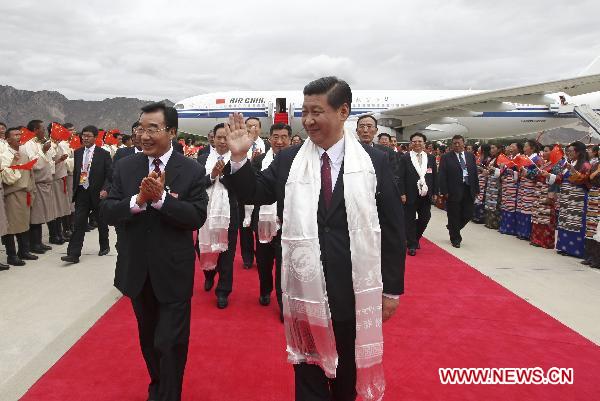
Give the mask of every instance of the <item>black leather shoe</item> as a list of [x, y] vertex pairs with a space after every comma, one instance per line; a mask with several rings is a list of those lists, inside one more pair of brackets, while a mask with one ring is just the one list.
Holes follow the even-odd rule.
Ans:
[[60, 245], [64, 244], [65, 240], [59, 237], [57, 238], [50, 238], [49, 241], [50, 244], [59, 245]]
[[39, 246], [35, 246], [31, 248], [30, 252], [36, 254], [43, 254], [47, 251]]
[[66, 230], [65, 232], [64, 230], [62, 235], [65, 240], [65, 241], [69, 241], [72, 234], [73, 233], [69, 230]]
[[38, 258], [39, 257], [28, 252], [26, 252], [24, 253], [18, 254], [18, 257], [23, 260], [37, 260]]
[[207, 292], [211, 290], [214, 284], [214, 278], [209, 278], [211, 279], [205, 278], [204, 289]]
[[589, 266], [591, 265], [591, 261], [586, 259], [583, 260], [579, 262], [581, 263], [581, 264]]
[[408, 249], [408, 255], [413, 256], [417, 255], [416, 254], [416, 250], [414, 249]]
[[50, 250], [52, 250], [52, 247], [42, 243], [43, 244], [40, 244], [41, 249], [43, 249], [47, 251]]
[[106, 247], [108, 248], [102, 249], [100, 250], [98, 254], [98, 256], [103, 256], [107, 255], [110, 251], [110, 247]]
[[9, 265], [18, 266], [24, 266], [26, 263], [16, 255], [12, 255], [14, 256], [8, 256], [7, 258], [7, 262]]
[[280, 318], [280, 322], [283, 323], [284, 323], [284, 316], [282, 311], [280, 311], [279, 318]]
[[61, 260], [65, 262], [72, 263], [79, 263], [79, 257], [71, 255], [66, 255], [61, 257]]
[[265, 306], [271, 305], [270, 304], [270, 302], [271, 300], [269, 295], [262, 295], [259, 297], [259, 301], [260, 305]]
[[456, 248], [460, 248], [461, 247], [461, 243], [457, 241], [453, 242], [452, 241], [452, 246]]
[[228, 305], [228, 298], [226, 297], [217, 297], [217, 308], [220, 309], [225, 309]]
[[0, 263], [0, 271], [5, 271], [10, 269], [10, 266], [6, 264], [2, 263]]

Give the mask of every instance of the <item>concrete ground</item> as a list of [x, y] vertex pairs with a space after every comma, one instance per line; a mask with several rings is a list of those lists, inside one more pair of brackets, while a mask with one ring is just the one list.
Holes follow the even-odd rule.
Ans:
[[[37, 261], [30, 262], [24, 267], [14, 267], [0, 274], [0, 401], [18, 400], [36, 380], [62, 356], [121, 295], [112, 285], [116, 255], [114, 249], [114, 232], [111, 228], [111, 251], [108, 256], [98, 257], [98, 235], [97, 230], [87, 233], [80, 264], [68, 265], [59, 260], [66, 252], [66, 245], [58, 246]], [[528, 243], [470, 223], [463, 232], [463, 245], [459, 250], [451, 246], [445, 229], [446, 219], [445, 213], [433, 208], [431, 221], [425, 235], [430, 240], [595, 343], [600, 345], [600, 315], [597, 310], [600, 303], [600, 272], [581, 265], [578, 259], [556, 255], [555, 251], [531, 247]], [[0, 261], [6, 257], [0, 253]]]

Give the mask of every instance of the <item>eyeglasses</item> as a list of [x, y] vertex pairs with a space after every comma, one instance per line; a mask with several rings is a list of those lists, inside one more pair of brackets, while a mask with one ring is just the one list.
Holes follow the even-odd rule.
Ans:
[[142, 135], [145, 133], [149, 135], [149, 136], [153, 136], [157, 134], [162, 131], [166, 131], [166, 127], [162, 128], [152, 127], [147, 128], [137, 127], [136, 128], [133, 132], [137, 135]]
[[365, 129], [363, 128], [370, 129], [371, 129], [375, 127], [374, 125], [370, 124], [359, 124], [358, 127], [360, 129]]

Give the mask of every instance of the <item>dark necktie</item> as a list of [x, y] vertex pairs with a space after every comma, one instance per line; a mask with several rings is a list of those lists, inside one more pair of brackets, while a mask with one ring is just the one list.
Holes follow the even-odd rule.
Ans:
[[330, 161], [329, 157], [325, 151], [321, 157], [322, 161], [321, 170], [321, 188], [326, 208], [328, 209], [330, 205], [332, 196], [332, 182]]
[[463, 182], [468, 185], [467, 175], [468, 177], [468, 175], [465, 161], [461, 152], [460, 154], [459, 152], [459, 159], [460, 163], [463, 173]]
[[154, 166], [154, 170], [153, 170], [160, 178], [161, 174], [160, 166], [161, 162], [160, 159], [156, 158], [153, 161]]

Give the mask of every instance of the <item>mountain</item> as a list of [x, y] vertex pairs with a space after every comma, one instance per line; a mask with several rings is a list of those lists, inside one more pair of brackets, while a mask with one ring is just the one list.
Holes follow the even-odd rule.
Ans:
[[[70, 100], [60, 93], [55, 91], [34, 91], [20, 90], [13, 87], [0, 85], [0, 121], [6, 123], [8, 127], [26, 125], [30, 120], [37, 119], [43, 120], [47, 124], [53, 121], [61, 123], [72, 122], [78, 131], [87, 125], [94, 125], [99, 128], [108, 129], [117, 128], [123, 132], [129, 133], [132, 125], [138, 118], [141, 107], [152, 102], [135, 98], [116, 97], [99, 101]], [[163, 101], [171, 107], [174, 103], [169, 100]]]

